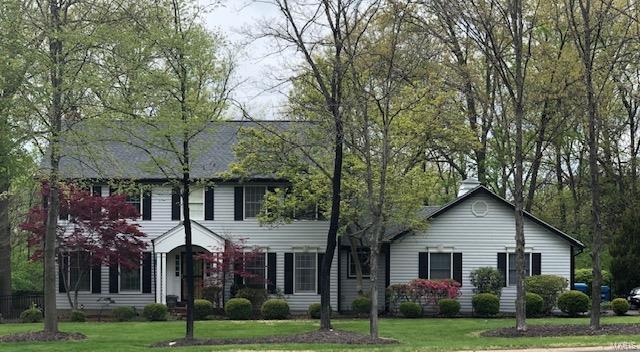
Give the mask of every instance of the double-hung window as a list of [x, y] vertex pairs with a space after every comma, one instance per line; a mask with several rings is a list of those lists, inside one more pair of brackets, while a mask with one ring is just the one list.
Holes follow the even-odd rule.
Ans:
[[256, 218], [260, 213], [262, 206], [263, 201], [266, 191], [266, 186], [246, 186], [244, 189], [244, 202], [245, 218]]
[[251, 258], [246, 258], [245, 263], [245, 270], [251, 275], [245, 279], [245, 286], [252, 288], [265, 288], [266, 282], [266, 253], [257, 253], [255, 254], [251, 254]]
[[[508, 285], [511, 286], [516, 285], [516, 253], [509, 253], [508, 256], [508, 269], [507, 267]], [[531, 257], [530, 253], [525, 253], [525, 277], [530, 276], [531, 270], [531, 262], [530, 257]]]
[[77, 284], [78, 291], [91, 291], [91, 276], [90, 253], [85, 251], [75, 251], [69, 253], [68, 260], [69, 273], [67, 277], [68, 279], [68, 285], [71, 291], [74, 291]]
[[429, 264], [429, 278], [433, 280], [448, 279], [452, 279], [452, 253], [430, 253], [429, 256], [430, 263]]
[[[357, 249], [357, 255], [359, 259], [360, 264], [363, 277], [370, 277], [370, 251], [366, 249]], [[352, 256], [351, 250], [348, 255], [348, 278], [356, 278], [356, 263], [353, 259], [353, 254]]]
[[317, 253], [308, 253], [295, 253], [294, 268], [294, 281], [295, 293], [316, 293], [317, 273]]
[[[190, 218], [193, 220], [204, 220], [204, 187], [193, 187], [190, 189], [189, 200], [189, 208]], [[184, 216], [181, 217], [184, 219]]]
[[120, 265], [120, 292], [141, 292], [141, 286], [142, 276], [141, 274], [142, 266], [135, 268], [127, 268]]
[[141, 214], [142, 210], [141, 209], [141, 203], [142, 193], [140, 188], [136, 188], [136, 189], [128, 191], [126, 195], [126, 203], [130, 204], [131, 205]]

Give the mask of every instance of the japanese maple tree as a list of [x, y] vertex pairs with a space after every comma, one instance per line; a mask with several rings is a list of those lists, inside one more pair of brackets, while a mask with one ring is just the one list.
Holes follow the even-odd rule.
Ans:
[[[144, 233], [140, 231], [139, 226], [136, 222], [140, 216], [138, 210], [132, 205], [126, 202], [126, 195], [113, 195], [106, 197], [95, 195], [77, 185], [69, 184], [59, 186], [60, 214], [68, 214], [68, 221], [59, 222], [57, 226], [56, 251], [59, 265], [63, 265], [64, 271], [69, 270], [62, 259], [75, 260], [74, 275], [68, 272], [61, 276], [71, 309], [78, 309], [78, 293], [82, 280], [89, 274], [92, 267], [100, 265], [113, 266], [118, 265], [124, 268], [133, 269], [140, 267], [143, 251], [147, 246]], [[47, 209], [42, 205], [31, 208], [20, 228], [29, 233], [28, 244], [33, 250], [30, 260], [40, 260], [44, 252], [44, 237], [46, 229]], [[49, 193], [49, 186], [44, 184], [42, 188], [43, 197]]]

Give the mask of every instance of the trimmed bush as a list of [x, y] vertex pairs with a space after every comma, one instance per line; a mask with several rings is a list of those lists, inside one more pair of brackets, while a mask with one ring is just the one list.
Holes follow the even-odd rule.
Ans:
[[313, 319], [319, 319], [321, 314], [321, 304], [319, 303], [314, 303], [310, 305], [309, 304], [308, 313], [309, 317]]
[[417, 303], [409, 301], [403, 301], [399, 306], [399, 310], [402, 316], [406, 318], [418, 318], [422, 316], [422, 306]]
[[205, 320], [207, 316], [212, 315], [214, 311], [214, 306], [210, 301], [203, 299], [195, 299], [194, 302], [194, 320]]
[[481, 293], [473, 296], [472, 300], [472, 304], [475, 314], [482, 316], [493, 316], [499, 313], [500, 301], [498, 297], [494, 294], [488, 293]]
[[252, 314], [252, 304], [248, 299], [244, 298], [231, 298], [225, 305], [225, 312], [228, 318], [234, 320], [247, 320], [251, 318]]
[[[591, 287], [593, 279], [592, 269], [576, 269], [575, 272], [575, 283], [585, 283], [589, 289], [589, 292], [591, 292]], [[606, 285], [611, 286], [612, 278], [612, 274], [605, 270], [602, 270], [602, 285]]]
[[242, 288], [237, 291], [234, 297], [237, 298], [244, 298], [250, 301], [252, 305], [253, 312], [259, 312], [262, 305], [268, 298], [267, 292], [265, 289], [257, 288]]
[[32, 306], [24, 311], [20, 314], [20, 318], [23, 323], [34, 323], [41, 322], [43, 318], [42, 310], [38, 309], [35, 305], [32, 305]]
[[111, 313], [114, 319], [119, 322], [131, 321], [136, 315], [136, 313], [133, 307], [124, 306], [122, 307], [117, 307], [113, 309]]
[[459, 312], [461, 307], [459, 302], [457, 300], [453, 299], [442, 299], [438, 302], [439, 308], [439, 310], [440, 314], [446, 317], [452, 317], [456, 316]]
[[269, 299], [262, 304], [261, 310], [262, 318], [270, 320], [278, 320], [287, 319], [289, 312], [289, 306], [286, 300], [282, 299]]
[[558, 308], [563, 312], [571, 316], [576, 316], [579, 314], [589, 311], [590, 300], [587, 295], [579, 291], [572, 290], [567, 292], [562, 293], [558, 299]]
[[504, 278], [500, 271], [494, 268], [490, 267], [481, 267], [474, 270], [470, 273], [470, 281], [475, 288], [473, 292], [477, 294], [482, 293], [491, 293], [499, 297], [501, 296], [501, 292], [503, 287]]
[[86, 314], [84, 311], [78, 310], [72, 310], [71, 313], [70, 317], [70, 321], [75, 322], [85, 322], [86, 320]]
[[539, 295], [535, 293], [527, 292], [526, 295], [526, 313], [527, 317], [534, 317], [543, 315], [544, 310], [544, 302], [543, 298]]
[[144, 307], [143, 311], [143, 315], [147, 320], [152, 321], [167, 321], [168, 309], [166, 305], [158, 303], [152, 303], [154, 304], [149, 304]]
[[611, 308], [617, 316], [618, 315], [625, 315], [629, 309], [630, 308], [630, 304], [629, 303], [626, 299], [622, 298], [617, 298], [612, 301], [611, 302]]
[[371, 307], [371, 302], [370, 298], [362, 295], [360, 295], [353, 301], [351, 306], [354, 313], [361, 315], [368, 315], [370, 311]]
[[545, 314], [550, 314], [557, 303], [558, 297], [567, 287], [567, 280], [562, 277], [554, 275], [533, 275], [535, 276], [526, 277], [524, 281], [525, 289], [526, 292], [534, 293], [540, 295], [544, 301], [543, 312]]

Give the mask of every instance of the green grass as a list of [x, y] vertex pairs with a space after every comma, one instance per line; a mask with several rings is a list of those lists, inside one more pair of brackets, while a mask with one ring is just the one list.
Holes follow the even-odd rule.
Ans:
[[[546, 347], [609, 345], [616, 342], [640, 344], [640, 336], [635, 335], [543, 338], [488, 338], [479, 336], [480, 331], [514, 325], [513, 319], [462, 319], [381, 319], [380, 324], [381, 336], [394, 338], [400, 341], [400, 345], [381, 347], [375, 350], [384, 351], [445, 351], [466, 349], [515, 348], [522, 347]], [[163, 351], [147, 347], [152, 343], [181, 337], [184, 330], [184, 322], [173, 322], [85, 323], [61, 323], [60, 327], [62, 331], [85, 333], [89, 338], [83, 341], [65, 342], [0, 344], [0, 351], [106, 351], [110, 352], [133, 351]], [[317, 329], [319, 322], [308, 320], [277, 321], [279, 322], [255, 321], [238, 322], [230, 321], [210, 321], [196, 322], [196, 337], [209, 338], [262, 336], [276, 334], [292, 334]], [[215, 346], [183, 348], [177, 350], [192, 351], [251, 350], [344, 350], [358, 349], [364, 351], [372, 350], [370, 346], [313, 345], [290, 345], [255, 345], [233, 346]], [[337, 329], [341, 329], [366, 333], [368, 328], [368, 320], [335, 320], [334, 325]], [[35, 331], [41, 329], [41, 324], [2, 324], [0, 328], [0, 335], [25, 331]], [[557, 318], [528, 320], [530, 324], [588, 324], [588, 319], [584, 318], [573, 319]], [[640, 323], [640, 316], [632, 317], [608, 317], [603, 319], [603, 323]]]

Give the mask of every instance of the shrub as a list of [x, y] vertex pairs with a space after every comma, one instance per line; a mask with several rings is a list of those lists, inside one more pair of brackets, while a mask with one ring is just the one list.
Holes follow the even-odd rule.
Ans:
[[25, 310], [20, 314], [20, 318], [23, 323], [32, 323], [41, 322], [43, 318], [43, 315], [41, 310], [34, 305], [32, 303], [31, 307]]
[[352, 311], [360, 315], [360, 314], [365, 315], [369, 314], [371, 307], [371, 301], [368, 297], [361, 295], [354, 299], [352, 303]]
[[205, 320], [207, 316], [214, 314], [214, 308], [213, 304], [209, 300], [201, 299], [195, 299], [194, 302], [194, 320]]
[[438, 302], [439, 306], [439, 310], [440, 314], [446, 317], [451, 317], [456, 316], [459, 312], [461, 307], [459, 302], [457, 300], [453, 299], [442, 299]]
[[527, 317], [533, 317], [542, 315], [544, 311], [544, 302], [543, 298], [539, 295], [531, 292], [526, 292], [526, 313]]
[[124, 306], [122, 307], [118, 307], [113, 309], [112, 311], [112, 315], [116, 321], [121, 322], [127, 321], [131, 321], [136, 315], [136, 313], [133, 307]]
[[289, 314], [289, 306], [286, 300], [282, 299], [269, 299], [263, 303], [261, 309], [262, 317], [265, 319], [286, 319]]
[[488, 293], [481, 293], [473, 296], [472, 301], [473, 310], [477, 314], [481, 316], [491, 316], [495, 315], [499, 313], [500, 303], [499, 297], [494, 294]]
[[421, 316], [422, 316], [422, 306], [417, 303], [408, 301], [407, 301], [400, 303], [399, 310], [402, 315], [403, 316], [407, 318], [417, 318]]
[[309, 304], [308, 313], [309, 317], [313, 319], [319, 319], [321, 314], [321, 304], [319, 303], [314, 303], [310, 305]]
[[262, 305], [268, 298], [267, 292], [265, 289], [257, 288], [242, 288], [237, 291], [234, 297], [237, 298], [243, 298], [249, 300], [252, 305], [253, 312], [258, 312]]
[[[591, 288], [592, 282], [593, 280], [592, 269], [577, 269], [575, 272], [575, 282], [579, 283], [583, 283], [587, 284], [587, 287]], [[602, 285], [606, 285], [611, 286], [612, 279], [612, 275], [606, 270], [602, 270]]]
[[540, 295], [544, 301], [543, 312], [545, 314], [550, 314], [553, 309], [556, 305], [559, 295], [564, 291], [567, 286], [567, 280], [563, 277], [552, 275], [536, 275], [525, 278], [524, 284], [526, 292], [534, 293]]
[[143, 315], [147, 320], [152, 321], [163, 321], [167, 320], [168, 309], [166, 305], [158, 303], [152, 303], [154, 304], [149, 304], [144, 307], [143, 311]]
[[629, 309], [630, 305], [626, 299], [622, 298], [617, 298], [612, 301], [611, 302], [611, 308], [617, 316], [618, 315], [625, 315]]
[[225, 305], [225, 312], [228, 317], [233, 320], [247, 320], [251, 318], [252, 314], [252, 304], [248, 299], [244, 298], [231, 298]]
[[390, 303], [393, 307], [397, 307], [402, 301], [409, 301], [418, 302], [424, 305], [435, 304], [440, 300], [444, 298], [458, 298], [460, 291], [460, 284], [453, 280], [437, 280], [415, 279], [405, 284], [395, 284], [388, 287], [386, 291]]
[[489, 267], [482, 267], [472, 271], [470, 274], [470, 280], [471, 284], [475, 287], [474, 293], [491, 293], [499, 297], [501, 296], [501, 292], [503, 287], [504, 278], [501, 272], [495, 268]]
[[70, 321], [75, 322], [85, 322], [86, 320], [86, 314], [84, 311], [78, 310], [72, 310], [71, 313], [70, 317]]
[[587, 312], [589, 309], [590, 301], [589, 297], [585, 294], [579, 291], [572, 290], [567, 292], [562, 293], [558, 299], [558, 308], [563, 312], [571, 316], [576, 316], [581, 313]]

